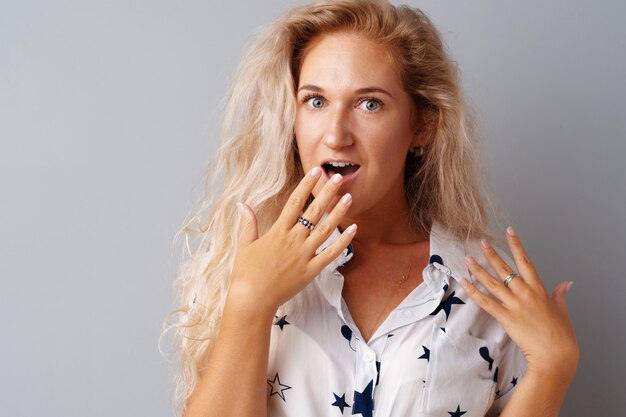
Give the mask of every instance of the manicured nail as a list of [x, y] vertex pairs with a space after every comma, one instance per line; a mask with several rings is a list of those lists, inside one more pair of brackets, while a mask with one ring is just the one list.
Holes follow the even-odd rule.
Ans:
[[487, 240], [483, 239], [481, 241], [481, 247], [484, 249], [490, 249], [491, 247], [490, 243]]
[[567, 284], [566, 289], [566, 293], [569, 292], [569, 291], [574, 284], [574, 283], [575, 282], [571, 281]]
[[507, 229], [507, 233], [511, 236], [516, 236], [516, 233], [513, 227], [511, 226], [510, 225]]
[[341, 198], [341, 202], [345, 205], [349, 205], [352, 200], [352, 198], [351, 194], [347, 193]]
[[465, 258], [467, 263], [472, 265], [475, 264], [476, 264], [476, 259], [471, 256], [467, 255]]
[[355, 224], [353, 224], [347, 228], [346, 231], [348, 234], [353, 235], [355, 234], [357, 230], [357, 225]]
[[321, 168], [319, 167], [315, 167], [310, 171], [309, 175], [314, 178], [320, 175], [321, 173]]
[[341, 182], [342, 178], [341, 174], [335, 173], [331, 179], [331, 181], [335, 184], [339, 184]]
[[245, 214], [245, 208], [240, 202], [236, 203], [237, 209], [241, 216]]
[[462, 287], [466, 287], [470, 284], [468, 280], [464, 278], [462, 278], [460, 283]]

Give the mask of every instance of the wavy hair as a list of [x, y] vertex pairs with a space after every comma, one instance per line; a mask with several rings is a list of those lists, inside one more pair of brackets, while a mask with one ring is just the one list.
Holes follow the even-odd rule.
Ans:
[[296, 99], [299, 69], [313, 38], [319, 35], [341, 31], [355, 32], [388, 47], [392, 51], [404, 85], [414, 103], [413, 121], [430, 127], [430, 138], [421, 158], [408, 157], [405, 172], [405, 189], [415, 224], [427, 230], [434, 220], [440, 223], [459, 239], [493, 237], [487, 226], [486, 204], [474, 141], [474, 122], [462, 96], [457, 65], [447, 55], [440, 34], [423, 11], [403, 5], [396, 7], [383, 0], [325, 0], [292, 8], [266, 28], [249, 43], [241, 59], [227, 96], [221, 128], [221, 144], [206, 173], [203, 199], [193, 208], [174, 238], [174, 245], [184, 234], [185, 244], [174, 284], [180, 304], [168, 317], [175, 317], [175, 322], [166, 321], [161, 337], [170, 329], [176, 329], [174, 340], [179, 367], [175, 377], [175, 410], [182, 414], [185, 402], [197, 385], [218, 333], [239, 237], [239, 216], [235, 206], [237, 202], [246, 202], [257, 214], [260, 236], [271, 227], [303, 174], [295, 143], [294, 131]]

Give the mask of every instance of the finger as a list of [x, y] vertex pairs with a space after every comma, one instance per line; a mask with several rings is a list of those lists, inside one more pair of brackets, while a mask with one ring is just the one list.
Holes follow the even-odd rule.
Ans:
[[514, 294], [506, 288], [501, 280], [491, 275], [471, 256], [466, 256], [466, 263], [471, 273], [490, 293], [501, 301], [506, 305], [509, 306], [514, 302]]
[[518, 293], [527, 288], [523, 277], [516, 272], [509, 264], [505, 262], [495, 249], [488, 241], [483, 239], [480, 244], [483, 254], [500, 279], [504, 283], [512, 274], [514, 276], [505, 287], [514, 292]]
[[513, 228], [508, 227], [506, 233], [507, 240], [517, 267], [520, 273], [528, 283], [533, 285], [541, 282], [535, 268], [522, 244], [520, 239]]
[[306, 240], [305, 244], [308, 250], [313, 253], [319, 246], [327, 240], [339, 224], [348, 210], [352, 202], [352, 194], [346, 193], [335, 206], [329, 215], [317, 226]]
[[312, 259], [309, 263], [310, 274], [314, 275], [319, 274], [322, 269], [339, 256], [344, 249], [349, 245], [357, 230], [357, 225], [354, 224], [345, 229], [337, 241], [323, 250]]
[[551, 297], [557, 305], [562, 312], [568, 316], [569, 314], [567, 307], [566, 297], [567, 293], [573, 284], [573, 281], [565, 281], [558, 284], [553, 291]]
[[332, 176], [330, 180], [326, 182], [318, 195], [307, 208], [306, 212], [301, 216], [315, 224], [316, 225], [323, 215], [327, 207], [341, 185], [343, 178], [340, 174], [337, 173]]
[[244, 247], [248, 245], [257, 239], [258, 239], [258, 229], [256, 216], [252, 209], [248, 206], [241, 203], [237, 203], [237, 207], [241, 217], [240, 236], [238, 247]]
[[462, 286], [470, 298], [484, 310], [495, 318], [500, 322], [508, 321], [510, 312], [502, 305], [476, 288], [470, 281], [464, 278], [460, 281]]
[[[501, 257], [487, 240], [483, 239], [481, 242], [481, 250], [486, 259], [501, 280], [501, 281], [505, 281], [508, 276], [515, 272]], [[515, 290], [519, 288], [523, 281], [520, 277], [516, 277], [509, 283], [508, 288]]]
[[321, 175], [322, 171], [320, 167], [315, 167], [307, 174], [306, 174], [291, 194], [287, 202], [277, 220], [275, 224], [281, 227], [285, 230], [291, 229], [301, 215], [303, 208], [305, 204]]

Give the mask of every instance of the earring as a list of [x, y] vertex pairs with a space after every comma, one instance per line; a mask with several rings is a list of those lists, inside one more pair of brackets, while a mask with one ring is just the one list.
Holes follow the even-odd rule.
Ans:
[[423, 155], [424, 152], [423, 147], [415, 147], [411, 150], [411, 154], [412, 152], [414, 158], [417, 158]]

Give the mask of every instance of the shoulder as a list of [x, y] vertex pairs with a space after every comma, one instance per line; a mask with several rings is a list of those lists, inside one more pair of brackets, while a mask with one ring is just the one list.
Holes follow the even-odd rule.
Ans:
[[[465, 243], [467, 255], [471, 255], [477, 260], [480, 265], [491, 273], [495, 273], [495, 272], [483, 254], [479, 238], [466, 241]], [[492, 246], [496, 252], [502, 259], [505, 263], [515, 269], [515, 264], [513, 258], [509, 254], [499, 243], [493, 242], [489, 242]]]
[[[465, 257], [470, 256], [474, 257], [480, 265], [490, 273], [495, 275], [495, 271], [491, 266], [484, 256], [481, 248], [480, 239], [472, 239], [462, 240], [452, 235], [444, 226], [437, 222], [434, 222], [431, 229], [431, 253], [439, 255], [453, 274], [455, 273], [475, 283], [475, 281], [470, 275], [465, 263]], [[503, 261], [515, 269], [514, 261], [510, 255], [498, 243], [490, 242]]]
[[[488, 293], [480, 284], [471, 273], [465, 262], [465, 256], [473, 256], [481, 266], [491, 275], [498, 276], [483, 254], [479, 239], [472, 239], [462, 240], [455, 237], [450, 233], [439, 223], [434, 223], [431, 232], [431, 262], [437, 262], [443, 265], [443, 269], [449, 276], [450, 291], [455, 291], [455, 296], [460, 298], [467, 305], [465, 309], [467, 313], [463, 319], [463, 324], [469, 334], [499, 342], [505, 342], [507, 337], [504, 330], [497, 320], [486, 312], [471, 299], [460, 284], [462, 279], [468, 279], [481, 290]], [[499, 246], [493, 245], [496, 251], [508, 265], [515, 267], [511, 257]]]

